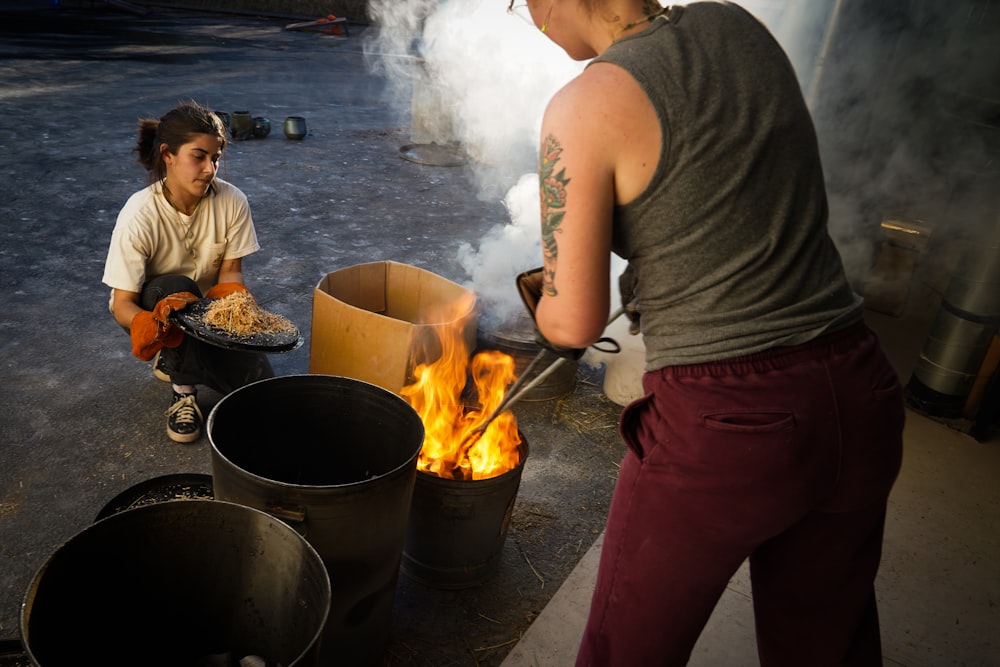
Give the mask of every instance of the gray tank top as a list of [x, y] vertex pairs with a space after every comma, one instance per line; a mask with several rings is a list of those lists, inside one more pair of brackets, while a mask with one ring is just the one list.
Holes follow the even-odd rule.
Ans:
[[673, 9], [642, 32], [615, 43], [593, 62], [613, 62], [631, 74], [650, 98], [662, 125], [663, 149], [650, 185], [637, 199], [614, 210], [613, 251], [629, 261], [629, 271], [634, 273], [648, 371], [671, 365], [701, 363], [804, 342], [862, 319], [861, 301], [849, 285], [837, 250], [827, 231], [828, 206], [814, 127], [789, 60], [765, 27], [743, 9], [729, 2], [699, 2]]

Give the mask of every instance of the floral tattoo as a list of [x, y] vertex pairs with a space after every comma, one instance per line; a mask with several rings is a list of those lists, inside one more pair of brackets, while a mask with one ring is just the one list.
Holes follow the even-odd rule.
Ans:
[[565, 168], [555, 171], [563, 149], [555, 137], [550, 133], [544, 140], [539, 166], [539, 174], [541, 198], [541, 236], [544, 268], [543, 275], [543, 294], [554, 297], [557, 293], [555, 286], [555, 276], [558, 247], [556, 237], [565, 214], [566, 196], [566, 186], [571, 180], [565, 176]]

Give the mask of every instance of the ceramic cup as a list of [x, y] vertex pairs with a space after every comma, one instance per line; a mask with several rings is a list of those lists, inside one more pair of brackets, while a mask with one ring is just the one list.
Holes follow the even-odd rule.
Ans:
[[252, 134], [252, 117], [248, 111], [233, 111], [231, 117], [230, 132], [234, 140], [242, 140], [251, 138]]
[[307, 131], [305, 118], [298, 116], [290, 116], [285, 119], [283, 129], [284, 133], [287, 138], [296, 140], [303, 139], [306, 135]]
[[261, 116], [253, 117], [252, 132], [253, 137], [258, 139], [267, 137], [271, 130], [271, 124], [269, 119]]

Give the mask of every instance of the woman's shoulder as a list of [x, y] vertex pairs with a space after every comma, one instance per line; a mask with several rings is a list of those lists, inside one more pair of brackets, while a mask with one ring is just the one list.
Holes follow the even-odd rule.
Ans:
[[141, 217], [144, 212], [155, 210], [156, 206], [155, 202], [158, 192], [158, 187], [155, 183], [133, 193], [126, 201], [119, 214], [119, 219]]
[[222, 178], [216, 177], [212, 185], [216, 192], [232, 193], [235, 192], [242, 194], [242, 192], [238, 187]]
[[244, 201], [247, 199], [245, 193], [239, 188], [231, 183], [220, 178], [216, 177], [212, 187], [215, 195], [223, 200], [230, 199], [235, 199]]
[[590, 66], [560, 89], [550, 100], [547, 106], [546, 115], [549, 120], [561, 124], [565, 123], [584, 126], [589, 131], [605, 134], [609, 131], [614, 132], [619, 119], [630, 118], [636, 105], [648, 104], [648, 98], [632, 76], [619, 65], [601, 62]]
[[143, 204], [153, 200], [159, 191], [159, 183], [153, 183], [155, 184], [148, 185], [130, 195], [126, 201], [126, 205], [133, 204]]

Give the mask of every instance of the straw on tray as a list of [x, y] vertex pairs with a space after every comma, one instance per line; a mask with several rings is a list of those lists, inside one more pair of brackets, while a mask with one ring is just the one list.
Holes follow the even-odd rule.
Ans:
[[204, 322], [218, 329], [243, 338], [259, 334], [274, 334], [293, 333], [297, 331], [295, 325], [285, 317], [265, 311], [256, 302], [253, 296], [247, 291], [239, 291], [212, 302], [205, 312]]

